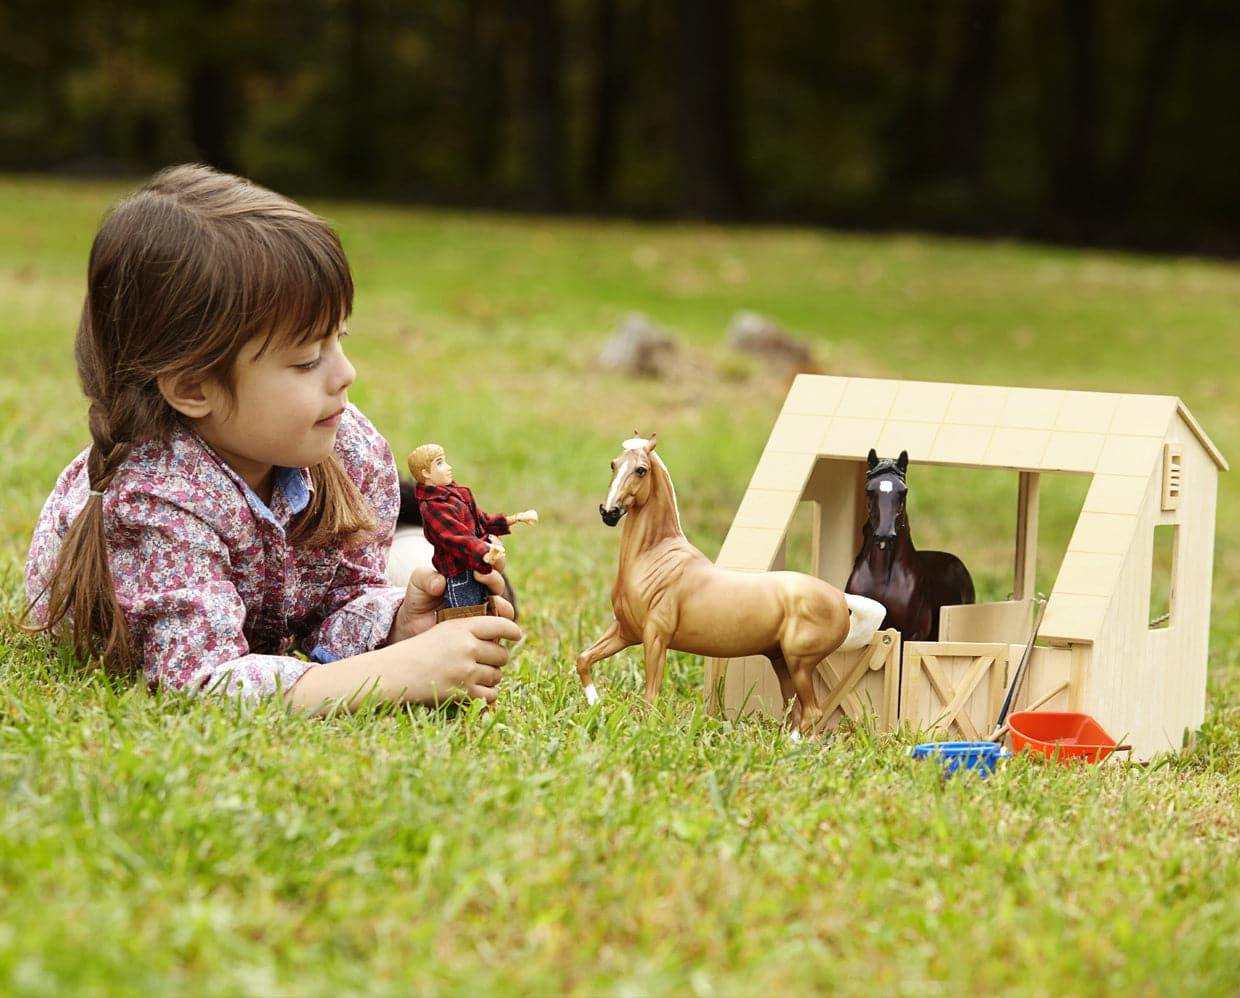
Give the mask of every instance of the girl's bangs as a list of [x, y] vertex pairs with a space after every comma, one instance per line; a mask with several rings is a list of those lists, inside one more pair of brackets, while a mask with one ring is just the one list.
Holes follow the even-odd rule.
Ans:
[[265, 335], [260, 354], [274, 346], [298, 346], [324, 338], [340, 328], [351, 312], [354, 292], [352, 277], [342, 247], [326, 229], [308, 238], [290, 240], [289, 244], [271, 248], [276, 251], [261, 265], [254, 286], [254, 304], [249, 325], [255, 335]]

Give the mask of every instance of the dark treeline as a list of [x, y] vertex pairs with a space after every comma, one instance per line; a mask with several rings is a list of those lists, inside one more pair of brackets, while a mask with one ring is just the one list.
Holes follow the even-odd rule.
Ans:
[[1224, 252], [1240, 250], [1240, 7], [1232, 0], [770, 0], [127, 0], [3, 0], [0, 11], [0, 169], [134, 173], [186, 158], [207, 161], [289, 191], [540, 210], [915, 228]]

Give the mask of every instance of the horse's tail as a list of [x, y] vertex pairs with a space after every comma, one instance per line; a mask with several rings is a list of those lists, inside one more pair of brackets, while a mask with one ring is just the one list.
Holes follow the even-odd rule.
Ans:
[[879, 602], [867, 597], [849, 593], [844, 593], [849, 610], [849, 632], [838, 650], [849, 651], [864, 647], [871, 641], [886, 615], [886, 608]]

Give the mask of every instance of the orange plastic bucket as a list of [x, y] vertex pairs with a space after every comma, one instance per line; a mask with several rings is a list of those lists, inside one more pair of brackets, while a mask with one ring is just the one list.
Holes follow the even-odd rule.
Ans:
[[1008, 722], [1014, 752], [1026, 749], [1066, 763], [1076, 760], [1095, 762], [1104, 759], [1118, 748], [1114, 739], [1088, 714], [1069, 712], [1020, 711], [1011, 713]]

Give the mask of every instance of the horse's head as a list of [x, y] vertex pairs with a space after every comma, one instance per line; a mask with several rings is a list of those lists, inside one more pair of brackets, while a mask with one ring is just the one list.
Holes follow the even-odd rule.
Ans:
[[634, 430], [634, 438], [624, 442], [622, 453], [611, 462], [612, 476], [606, 499], [598, 508], [604, 524], [614, 527], [626, 513], [643, 505], [650, 490], [651, 471], [657, 434], [652, 434], [649, 439], [642, 438]]
[[866, 492], [868, 523], [873, 541], [881, 551], [894, 544], [899, 533], [908, 528], [906, 509], [908, 456], [906, 451], [902, 451], [896, 460], [878, 459], [875, 449], [871, 449], [867, 457]]

